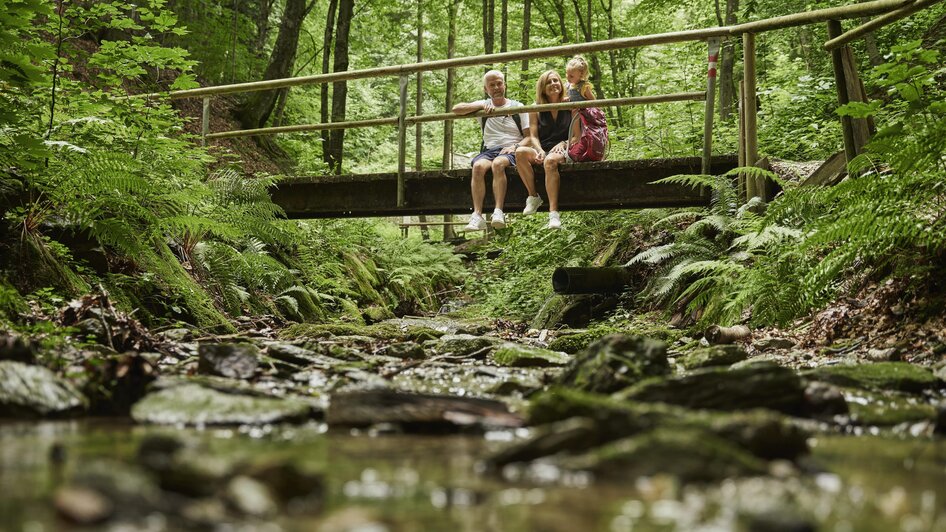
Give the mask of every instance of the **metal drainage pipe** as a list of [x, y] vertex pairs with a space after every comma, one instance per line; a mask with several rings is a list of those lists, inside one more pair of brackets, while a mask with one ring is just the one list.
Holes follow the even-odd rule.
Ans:
[[632, 278], [628, 269], [621, 267], [559, 267], [553, 272], [552, 281], [554, 291], [559, 294], [583, 294], [606, 293], [621, 293], [627, 285], [631, 283]]

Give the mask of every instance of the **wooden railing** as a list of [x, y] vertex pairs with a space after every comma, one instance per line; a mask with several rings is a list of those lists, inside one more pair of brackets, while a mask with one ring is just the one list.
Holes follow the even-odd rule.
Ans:
[[[739, 153], [741, 166], [756, 165], [759, 160], [756, 107], [756, 64], [755, 34], [764, 32], [828, 21], [830, 39], [823, 47], [832, 53], [840, 103], [864, 100], [863, 90], [856, 90], [860, 83], [850, 58], [848, 43], [869, 32], [937, 3], [942, 0], [875, 0], [845, 6], [815, 10], [729, 26], [621, 38], [576, 44], [414, 63], [359, 70], [192, 89], [149, 95], [145, 97], [167, 97], [171, 99], [203, 98], [202, 137], [206, 139], [398, 125], [398, 207], [404, 204], [404, 179], [406, 155], [406, 127], [411, 124], [487, 116], [483, 111], [460, 116], [452, 113], [407, 116], [408, 75], [465, 66], [489, 65], [524, 60], [682, 42], [706, 41], [708, 52], [707, 87], [705, 91], [599, 100], [590, 102], [535, 105], [493, 111], [492, 116], [528, 112], [683, 101], [705, 101], [702, 172], [708, 173], [711, 154], [717, 57], [721, 38], [735, 36], [743, 37], [744, 74], [739, 104]], [[308, 124], [211, 133], [209, 129], [210, 97], [229, 94], [379, 77], [399, 76], [399, 116], [333, 123]], [[849, 161], [863, 148], [865, 125], [858, 126], [850, 117], [843, 117], [842, 126], [846, 153]], [[764, 183], [749, 178], [743, 185], [745, 197], [766, 196]], [[840, 21], [875, 15], [880, 16], [845, 33], [841, 31]]]

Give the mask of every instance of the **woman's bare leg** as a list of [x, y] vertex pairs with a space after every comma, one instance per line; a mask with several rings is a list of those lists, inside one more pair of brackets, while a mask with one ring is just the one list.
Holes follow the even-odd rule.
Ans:
[[521, 180], [526, 188], [529, 196], [536, 196], [537, 194], [535, 187], [534, 171], [532, 167], [536, 159], [537, 153], [532, 147], [521, 146], [517, 148], [515, 155], [516, 159], [516, 168]]
[[565, 159], [564, 155], [557, 153], [551, 153], [546, 156], [544, 163], [546, 189], [548, 194], [550, 211], [558, 211], [558, 204], [560, 181], [559, 166]]

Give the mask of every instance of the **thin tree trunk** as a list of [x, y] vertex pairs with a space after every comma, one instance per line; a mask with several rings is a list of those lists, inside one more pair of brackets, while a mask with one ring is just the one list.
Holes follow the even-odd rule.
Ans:
[[[865, 46], [871, 66], [878, 66], [883, 63], [883, 59], [879, 51], [876, 39], [876, 36], [874, 32], [868, 32], [864, 37]], [[868, 18], [865, 17], [860, 19], [862, 24], [868, 22]]]
[[501, 21], [500, 52], [506, 52], [508, 49], [508, 0], [501, 0]]
[[[448, 17], [449, 23], [447, 45], [447, 59], [453, 58], [455, 53], [457, 30], [457, 20], [459, 13], [460, 0], [449, 0], [448, 9]], [[451, 169], [453, 164], [452, 153], [454, 120], [446, 120], [444, 126], [442, 169], [447, 170]], [[447, 72], [445, 100], [445, 112], [450, 112], [453, 106], [455, 78], [455, 69], [449, 68]], [[454, 226], [445, 224], [443, 228], [443, 240], [455, 239]], [[452, 222], [452, 216], [444, 215], [444, 222]]]
[[[617, 50], [610, 50], [608, 53], [609, 66], [612, 78], [611, 83], [613, 96], [618, 98], [623, 97], [624, 91], [620, 88], [624, 85], [619, 82], [617, 62]], [[602, 6], [603, 10], [606, 14], [608, 23], [607, 36], [609, 40], [614, 38], [613, 0], [609, 0], [606, 6], [602, 0]], [[613, 114], [609, 112], [609, 116], [617, 116], [617, 125], [622, 125], [624, 122], [625, 106], [620, 106], [613, 110]], [[613, 109], [609, 107], [609, 111]]]
[[[334, 72], [340, 72], [347, 71], [349, 66], [349, 37], [351, 22], [353, 16], [354, 0], [340, 0], [339, 4], [336, 31], [334, 53]], [[343, 156], [344, 130], [331, 130], [328, 149], [329, 165], [334, 174], [340, 174], [342, 170]], [[332, 122], [341, 122], [345, 120], [347, 97], [347, 81], [333, 82], [332, 103]]]
[[482, 30], [484, 41], [484, 48], [485, 54], [492, 54], [494, 50], [494, 13], [495, 5], [494, 0], [483, 0], [482, 9], [483, 9]]
[[[276, 42], [266, 70], [263, 79], [268, 80], [283, 78], [290, 75], [295, 58], [302, 22], [307, 12], [306, 0], [287, 0]], [[238, 117], [244, 129], [264, 127], [275, 106], [279, 91], [271, 90], [254, 92], [238, 112]]]
[[256, 18], [257, 33], [256, 46], [256, 50], [261, 56], [268, 42], [269, 32], [270, 29], [269, 20], [275, 0], [260, 0]]
[[[322, 63], [322, 73], [326, 74], [330, 72], [331, 53], [332, 48], [335, 24], [335, 19], [337, 8], [337, 0], [330, 0], [328, 8], [327, 17], [323, 40]], [[324, 83], [320, 85], [320, 122], [324, 124], [329, 122], [329, 103], [328, 84]], [[329, 139], [329, 131], [324, 129], [321, 133], [323, 160], [326, 164], [330, 164], [328, 151]]]
[[[423, 0], [417, 0], [417, 30], [416, 53], [416, 61], [419, 63], [423, 61], [423, 36], [424, 32], [423, 9]], [[414, 167], [415, 171], [421, 171], [423, 155], [422, 144], [423, 139], [422, 132], [422, 124], [418, 122], [415, 126], [415, 162]], [[416, 76], [415, 115], [422, 115], [423, 96], [422, 85], [422, 72], [417, 72]], [[429, 230], [427, 225], [420, 225], [422, 239], [426, 241], [430, 239]], [[428, 220], [425, 215], [418, 215], [419, 222], [424, 223]]]
[[[592, 5], [591, 0], [587, 0], [586, 5], [586, 17], [582, 15], [581, 7], [578, 0], [572, 0], [576, 15], [584, 37], [585, 42], [593, 42], [592, 21]], [[595, 88], [596, 95], [599, 99], [606, 97], [601, 82], [601, 71], [597, 53], [591, 53], [591, 82]]]
[[[530, 50], [530, 32], [531, 22], [532, 0], [524, 0], [523, 7], [523, 19], [522, 40], [522, 44], [521, 46], [522, 50]], [[522, 60], [522, 72], [526, 73], [529, 69], [529, 59]]]
[[[719, 111], [721, 120], [728, 120], [732, 113], [733, 105], [735, 101], [734, 67], [735, 61], [735, 43], [734, 39], [729, 39], [722, 45], [719, 73]], [[727, 0], [724, 25], [733, 25], [737, 23], [738, 0]]]

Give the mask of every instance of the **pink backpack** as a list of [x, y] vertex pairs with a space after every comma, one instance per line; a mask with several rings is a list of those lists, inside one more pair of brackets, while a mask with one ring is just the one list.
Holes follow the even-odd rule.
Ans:
[[593, 107], [580, 109], [577, 117], [581, 122], [581, 134], [578, 141], [568, 147], [568, 156], [574, 162], [600, 161], [604, 159], [608, 146], [608, 131], [605, 116], [600, 108]]

